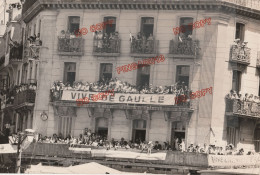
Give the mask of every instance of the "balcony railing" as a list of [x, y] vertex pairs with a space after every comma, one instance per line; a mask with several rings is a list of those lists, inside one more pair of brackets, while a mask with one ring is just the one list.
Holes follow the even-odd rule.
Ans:
[[158, 40], [140, 39], [133, 39], [131, 43], [131, 56], [135, 56], [144, 57], [150, 56], [152, 57], [157, 55], [158, 51], [158, 46], [159, 42]]
[[250, 51], [251, 49], [246, 46], [247, 44], [246, 42], [240, 43], [239, 40], [235, 40], [236, 44], [234, 46], [233, 44], [231, 48], [231, 52], [230, 61], [232, 62], [239, 63], [245, 65], [249, 65], [250, 63]]
[[178, 41], [172, 40], [170, 42], [170, 51], [169, 55], [170, 57], [183, 58], [196, 58], [196, 57], [199, 53], [199, 41], [197, 40], [193, 41], [192, 39], [183, 39], [182, 41]]
[[22, 55], [23, 49], [23, 45], [18, 46], [20, 47], [12, 47], [10, 51], [10, 62], [15, 61], [22, 61]]
[[235, 114], [236, 115], [242, 115], [251, 117], [255, 117], [260, 118], [260, 103], [246, 101], [242, 101], [237, 99], [226, 99], [226, 114], [231, 115]]
[[80, 56], [84, 54], [83, 49], [84, 45], [84, 40], [81, 38], [72, 38], [58, 37], [58, 51], [60, 55], [78, 55]]
[[36, 94], [34, 90], [32, 90], [28, 89], [28, 90], [23, 91], [16, 94], [14, 100], [14, 104], [17, 105], [27, 102], [28, 103], [33, 103], [35, 102], [35, 98]]
[[94, 39], [93, 50], [93, 55], [98, 56], [119, 56], [120, 54], [120, 50], [121, 40], [119, 39], [107, 39], [109, 40], [101, 39]]

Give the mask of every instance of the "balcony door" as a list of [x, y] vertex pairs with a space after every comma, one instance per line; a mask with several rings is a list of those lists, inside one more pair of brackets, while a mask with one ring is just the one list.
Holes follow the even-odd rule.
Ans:
[[113, 20], [112, 24], [106, 24], [106, 26], [104, 30], [103, 31], [108, 34], [109, 37], [111, 35], [109, 34], [116, 32], [116, 17], [104, 17], [104, 22], [106, 22], [112, 20]]
[[241, 89], [241, 84], [242, 72], [241, 71], [233, 70], [232, 86], [232, 90], [236, 91], [238, 93]]
[[154, 23], [154, 18], [152, 17], [142, 17], [141, 22], [141, 33], [143, 33], [147, 39], [150, 35], [151, 33], [153, 37]]
[[76, 63], [69, 62], [65, 62], [67, 63], [64, 63], [64, 83], [68, 83], [72, 86], [75, 80], [76, 76]]
[[132, 133], [133, 131], [132, 138], [133, 142], [138, 143], [145, 141], [146, 137], [146, 120], [139, 119], [135, 119], [134, 121], [133, 119], [133, 129]]
[[142, 67], [137, 70], [137, 80], [136, 84], [138, 89], [141, 89], [145, 87], [145, 86], [149, 86], [150, 74], [150, 67], [151, 66], [147, 65], [143, 67]]

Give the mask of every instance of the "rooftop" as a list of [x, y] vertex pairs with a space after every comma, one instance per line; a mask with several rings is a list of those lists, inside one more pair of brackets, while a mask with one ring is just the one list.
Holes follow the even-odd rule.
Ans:
[[55, 9], [59, 8], [64, 9], [127, 9], [131, 10], [140, 9], [144, 10], [148, 9], [161, 10], [203, 10], [224, 12], [229, 13], [233, 13], [237, 15], [241, 15], [246, 16], [257, 19], [260, 19], [260, 0], [239, 0], [241, 1], [233, 0], [181, 0], [183, 1], [177, 0], [97, 0], [93, 2], [93, 0], [27, 0], [23, 6], [23, 18], [25, 22], [29, 22], [37, 13], [44, 9]]

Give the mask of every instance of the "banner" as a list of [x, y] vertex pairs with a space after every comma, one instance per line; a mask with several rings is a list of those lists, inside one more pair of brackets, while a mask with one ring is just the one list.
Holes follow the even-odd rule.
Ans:
[[63, 91], [62, 97], [61, 100], [68, 101], [75, 101], [75, 104], [77, 99], [88, 97], [89, 101], [90, 102], [94, 102], [113, 103], [134, 104], [139, 104], [158, 105], [175, 105], [175, 97], [177, 97], [173, 94], [129, 94], [119, 93], [115, 93], [114, 96], [110, 94], [108, 95], [104, 95], [102, 100], [92, 101], [92, 100], [91, 96], [99, 94], [101, 92], [94, 92], [74, 91]]

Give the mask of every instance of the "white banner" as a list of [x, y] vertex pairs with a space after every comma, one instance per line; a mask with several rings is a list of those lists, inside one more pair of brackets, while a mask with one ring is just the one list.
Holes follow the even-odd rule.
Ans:
[[89, 102], [96, 102], [111, 103], [115, 103], [134, 104], [141, 104], [160, 105], [175, 105], [175, 97], [177, 97], [173, 94], [131, 94], [115, 93], [113, 97], [111, 94], [110, 94], [106, 96], [104, 95], [102, 100], [92, 101], [91, 97], [92, 95], [96, 95], [103, 92], [93, 92], [75, 91], [63, 91], [62, 99], [60, 100], [69, 101], [75, 101], [75, 104], [77, 99], [79, 99], [87, 97], [89, 98]]

